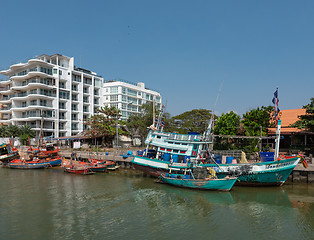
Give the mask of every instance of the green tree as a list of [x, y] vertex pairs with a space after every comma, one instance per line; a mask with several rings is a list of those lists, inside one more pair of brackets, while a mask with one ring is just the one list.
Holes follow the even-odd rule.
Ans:
[[[101, 137], [103, 140], [103, 145], [105, 144], [109, 146], [111, 146], [112, 141], [114, 138], [116, 134], [116, 128], [118, 119], [121, 117], [120, 110], [114, 107], [110, 107], [104, 106], [105, 107], [100, 107], [98, 110], [99, 114], [96, 114], [92, 116], [85, 121], [85, 124], [89, 127], [84, 131], [84, 135], [92, 138], [96, 138]], [[128, 134], [120, 128], [118, 130], [120, 135], [121, 134]]]
[[202, 133], [207, 129], [209, 121], [210, 120], [212, 116], [212, 112], [210, 110], [202, 109], [193, 109], [193, 110], [185, 112], [179, 115], [172, 117], [170, 121], [168, 122], [168, 126], [170, 126], [166, 129], [172, 131], [170, 132], [176, 131], [179, 133], [183, 134], [187, 134], [189, 132], [197, 132]]
[[28, 141], [28, 138], [34, 138], [36, 135], [35, 131], [28, 125], [24, 125], [20, 127], [20, 136], [19, 134], [21, 144], [24, 145], [26, 145]]
[[1, 126], [0, 127], [0, 137], [6, 138], [4, 137], [10, 137], [10, 134], [8, 130], [8, 126], [4, 125], [3, 125]]
[[262, 135], [266, 137], [268, 130], [268, 128], [272, 126], [271, 121], [272, 123], [272, 113], [273, 109], [271, 106], [265, 107], [263, 106], [260, 108], [253, 109], [243, 115], [243, 119], [241, 122], [244, 129], [244, 134], [247, 136], [260, 136], [261, 128], [262, 126]]
[[235, 113], [236, 112], [231, 111], [230, 112], [225, 114], [225, 113], [222, 114], [215, 123], [214, 128], [214, 134], [221, 135], [237, 135], [238, 132], [239, 134], [240, 122], [240, 116]]
[[[132, 114], [128, 119], [126, 122], [126, 125], [128, 129], [132, 135], [133, 136], [137, 135], [140, 136], [142, 144], [143, 144], [149, 130], [149, 125], [150, 127], [153, 123], [153, 103], [146, 103], [148, 104], [143, 104], [140, 108], [141, 113], [137, 114]], [[157, 109], [156, 116], [158, 116], [159, 112]]]
[[[214, 124], [214, 128], [213, 133], [217, 135], [236, 135], [239, 133], [240, 125], [240, 116], [235, 113], [235, 112], [231, 111], [228, 113], [223, 113]], [[214, 145], [214, 149], [237, 149], [236, 145], [231, 141], [233, 140], [223, 137], [216, 137], [215, 140]]]
[[9, 125], [7, 130], [8, 132], [9, 137], [15, 137], [19, 136], [21, 132], [19, 127], [16, 125]]
[[311, 132], [314, 132], [314, 98], [311, 98], [311, 102], [303, 107], [305, 110], [306, 108], [306, 113], [307, 114], [298, 116], [298, 117], [300, 119], [290, 126], [292, 127], [296, 127], [300, 129], [306, 129]]

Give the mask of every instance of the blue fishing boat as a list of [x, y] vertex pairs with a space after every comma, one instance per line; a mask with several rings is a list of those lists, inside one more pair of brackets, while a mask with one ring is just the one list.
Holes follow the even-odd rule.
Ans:
[[231, 190], [237, 179], [237, 177], [233, 177], [217, 178], [211, 178], [195, 179], [193, 175], [189, 174], [174, 174], [168, 173], [166, 174], [161, 174], [160, 177], [161, 181], [168, 184], [180, 187], [196, 189], [205, 190], [229, 191]]
[[49, 158], [47, 158], [42, 162], [49, 163], [50, 168], [51, 167], [60, 166], [62, 162], [62, 158], [60, 157], [58, 157], [53, 159]]
[[49, 163], [32, 163], [26, 162], [20, 161], [22, 162], [10, 162], [8, 165], [9, 168], [16, 169], [39, 169], [48, 168], [50, 166]]

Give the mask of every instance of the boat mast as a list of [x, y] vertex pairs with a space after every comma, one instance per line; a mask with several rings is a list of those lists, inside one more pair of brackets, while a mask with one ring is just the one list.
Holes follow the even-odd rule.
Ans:
[[220, 94], [220, 92], [221, 92], [224, 81], [224, 79], [221, 83], [216, 99], [213, 109], [212, 113], [211, 118], [209, 121], [207, 129], [204, 133], [203, 137], [206, 142], [207, 138], [209, 138], [210, 135], [212, 135], [212, 130], [214, 122], [214, 114], [216, 107]]
[[281, 120], [278, 120], [278, 124], [276, 133], [275, 146], [275, 155], [274, 160], [277, 160], [279, 155], [279, 150], [280, 136], [281, 124]]

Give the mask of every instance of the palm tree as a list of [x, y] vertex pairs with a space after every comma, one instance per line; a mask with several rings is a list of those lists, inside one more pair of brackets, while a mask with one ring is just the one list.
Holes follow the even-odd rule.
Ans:
[[4, 137], [9, 137], [10, 135], [9, 136], [8, 126], [4, 125], [0, 126], [0, 137], [6, 138]]
[[36, 135], [35, 131], [28, 125], [24, 125], [19, 128], [20, 132], [20, 136], [19, 134], [21, 144], [24, 145], [27, 143], [28, 138], [34, 138]]
[[14, 125], [9, 125], [8, 127], [8, 131], [9, 137], [16, 137], [20, 135], [20, 128], [18, 126]]

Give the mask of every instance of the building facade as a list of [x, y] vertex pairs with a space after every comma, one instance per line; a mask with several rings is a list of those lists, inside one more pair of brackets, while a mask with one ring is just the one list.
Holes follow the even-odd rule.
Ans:
[[161, 108], [162, 99], [160, 93], [151, 89], [145, 88], [145, 84], [141, 82], [137, 83], [133, 83], [122, 80], [109, 80], [104, 83], [103, 97], [103, 101], [106, 106], [114, 106], [121, 110], [122, 117], [120, 119], [125, 120], [132, 114], [136, 114], [140, 113], [140, 106], [146, 103], [155, 102], [156, 106], [156, 110]]
[[6, 81], [1, 81], [1, 85], [6, 89], [0, 91], [0, 103], [2, 106], [0, 123], [4, 124], [23, 125], [29, 125], [35, 130], [38, 138], [41, 130], [44, 136], [51, 136], [58, 137], [75, 135], [84, 130], [83, 120], [94, 114], [96, 109], [102, 105], [101, 99], [103, 87], [103, 78], [99, 76], [95, 73], [84, 69], [74, 67], [74, 57], [68, 57], [58, 54], [52, 55], [44, 55], [28, 60], [28, 62], [11, 65], [9, 69], [1, 71], [0, 73], [8, 77]]
[[69, 57], [58, 54], [50, 55], [44, 54], [29, 60], [25, 63], [18, 63], [10, 66], [8, 70], [0, 71], [0, 74], [7, 76], [6, 80], [0, 82], [0, 124], [6, 125], [11, 124], [20, 126], [24, 125], [28, 125], [36, 131], [36, 137], [43, 136], [63, 137], [77, 135], [87, 128], [83, 121], [96, 113], [98, 108], [105, 105], [110, 106], [114, 106], [121, 110], [122, 115], [121, 119], [125, 120], [132, 114], [139, 114], [142, 103], [155, 102], [157, 108], [161, 108], [161, 96], [159, 92], [145, 88], [145, 83], [132, 83], [121, 80], [111, 80], [104, 83], [104, 79], [95, 73], [85, 69], [75, 67], [73, 57]]

